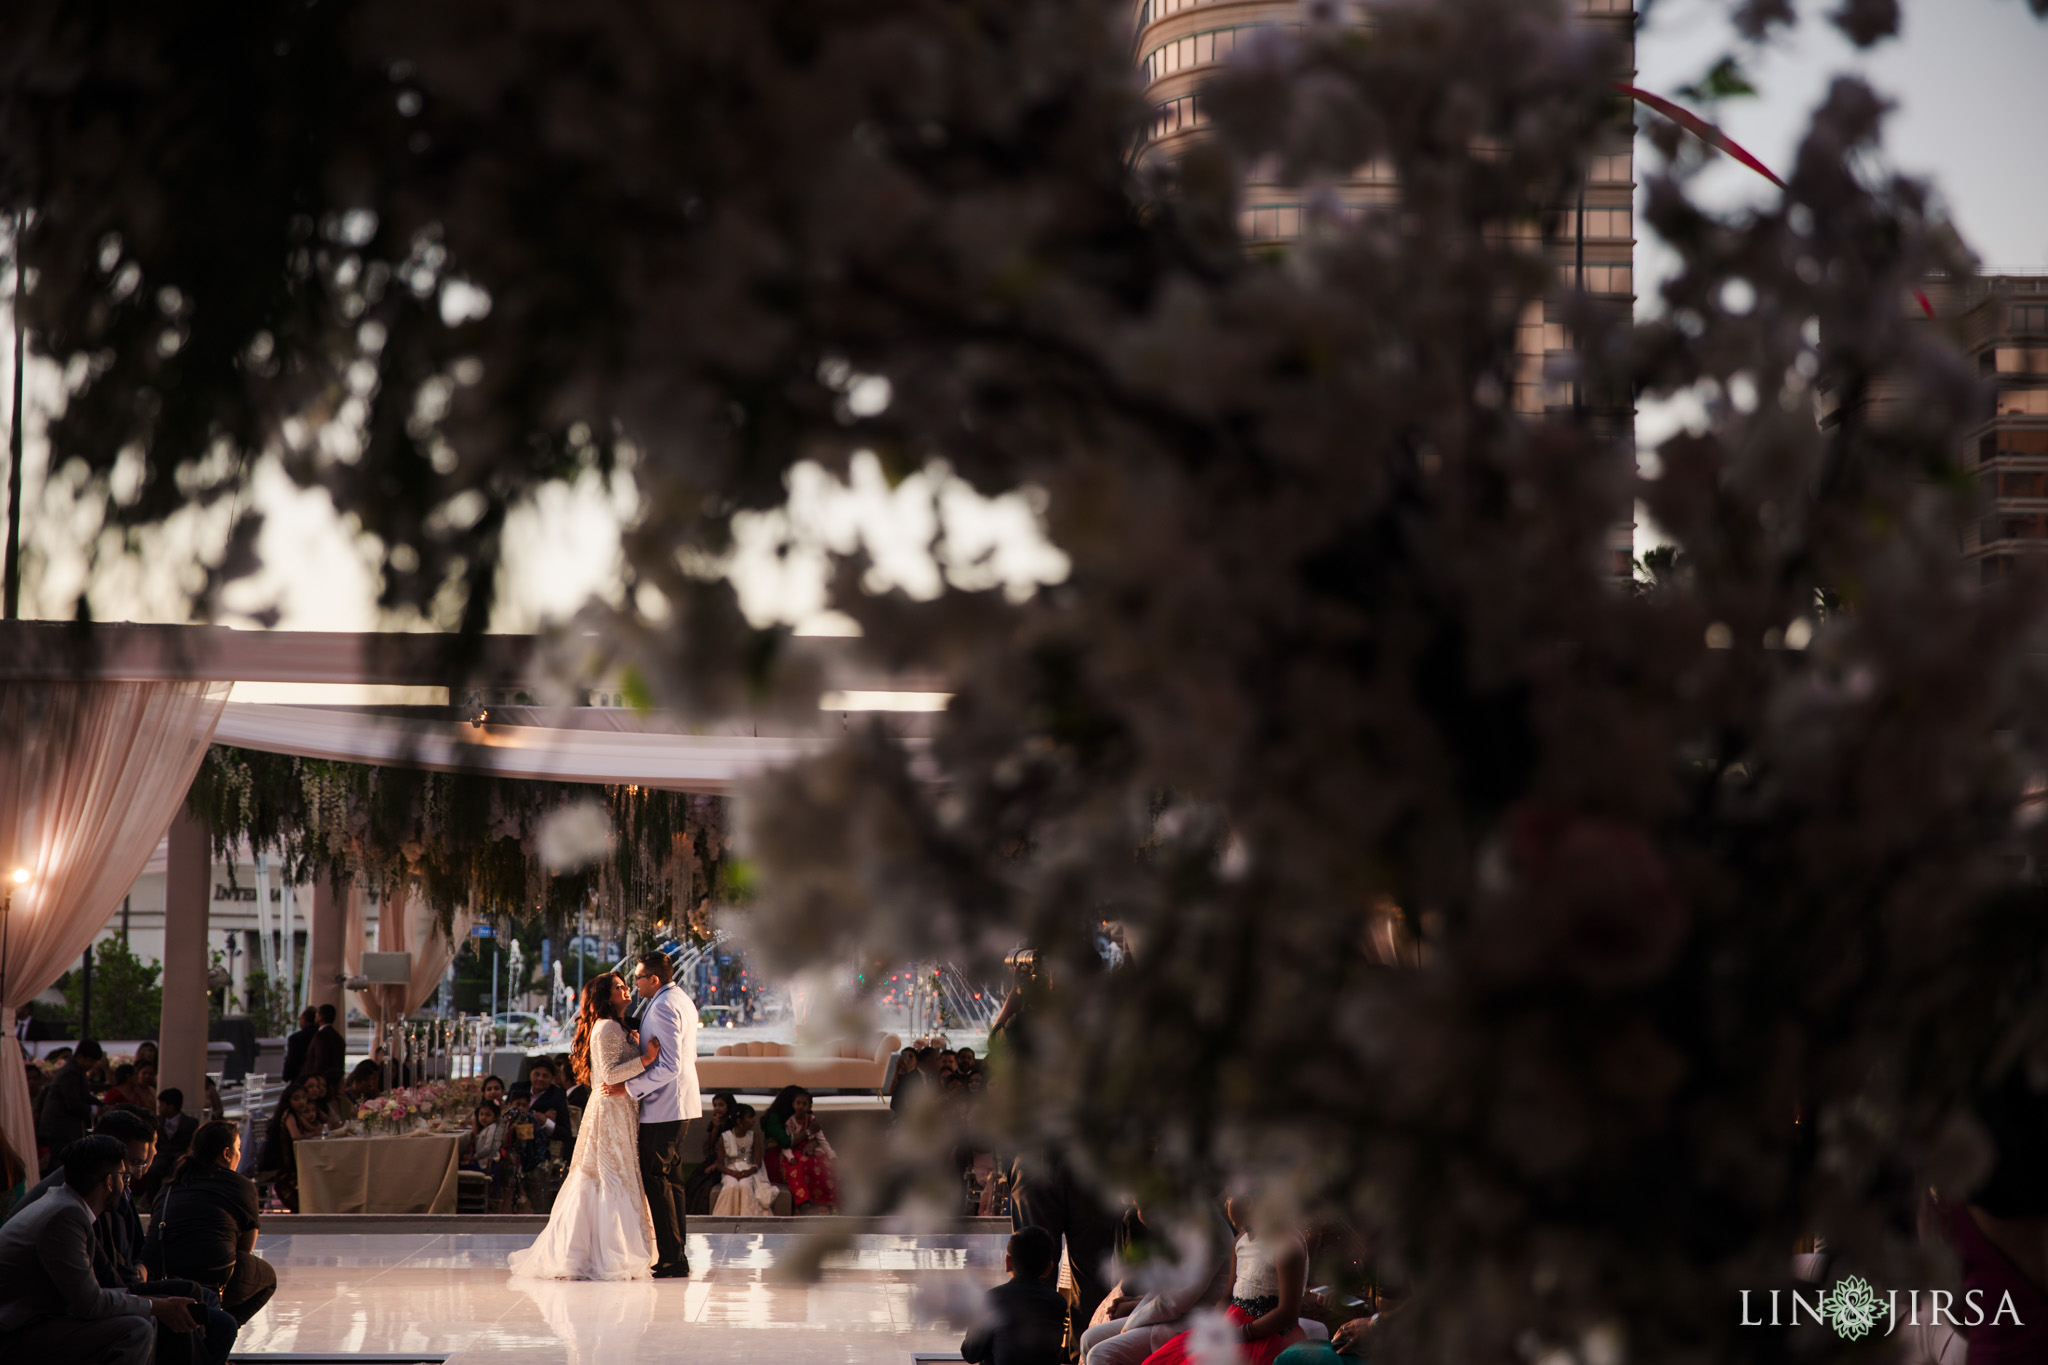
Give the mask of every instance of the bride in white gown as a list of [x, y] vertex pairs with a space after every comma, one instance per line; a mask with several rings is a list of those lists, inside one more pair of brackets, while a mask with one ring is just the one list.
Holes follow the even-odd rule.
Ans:
[[511, 1253], [508, 1264], [513, 1276], [538, 1279], [627, 1280], [650, 1278], [655, 1252], [654, 1229], [642, 1185], [637, 1148], [638, 1109], [631, 1095], [605, 1095], [604, 1085], [634, 1077], [654, 1061], [660, 1044], [651, 1039], [644, 1055], [638, 1054], [620, 1022], [628, 1001], [628, 989], [615, 973], [605, 973], [586, 984], [571, 1056], [572, 1071], [591, 1088], [570, 1167], [543, 1232], [530, 1248]]

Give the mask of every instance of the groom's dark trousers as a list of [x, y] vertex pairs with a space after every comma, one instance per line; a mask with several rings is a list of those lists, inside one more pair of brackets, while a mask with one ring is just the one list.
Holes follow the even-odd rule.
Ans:
[[641, 1122], [638, 1132], [639, 1163], [657, 1245], [657, 1266], [665, 1267], [686, 1264], [686, 1213], [682, 1151], [683, 1141], [693, 1120]]

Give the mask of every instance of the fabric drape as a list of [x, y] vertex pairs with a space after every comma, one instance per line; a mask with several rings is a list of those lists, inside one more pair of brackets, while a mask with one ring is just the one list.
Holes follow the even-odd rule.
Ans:
[[[437, 914], [415, 890], [408, 891], [397, 913], [387, 913], [380, 907], [374, 951], [412, 953], [409, 985], [380, 986], [354, 992], [358, 1006], [376, 1026], [381, 1006], [385, 1018], [394, 1026], [421, 1007], [437, 989], [460, 941], [467, 937], [476, 917], [467, 907], [455, 912], [452, 936], [443, 930]], [[351, 976], [359, 972], [366, 942], [364, 894], [358, 889], [351, 889], [344, 947], [344, 968]], [[384, 1042], [380, 1033], [372, 1046]]]
[[26, 867], [31, 879], [23, 886], [0, 883], [13, 891], [6, 927], [5, 993], [0, 993], [0, 1125], [17, 1152], [33, 1163], [37, 1143], [14, 1014], [72, 968], [130, 889], [183, 801], [222, 714], [232, 684], [221, 682], [11, 682], [0, 684], [0, 878]]

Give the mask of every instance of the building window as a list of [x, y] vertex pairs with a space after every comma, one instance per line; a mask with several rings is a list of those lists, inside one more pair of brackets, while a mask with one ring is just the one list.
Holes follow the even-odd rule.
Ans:
[[1190, 95], [1159, 103], [1155, 108], [1155, 117], [1151, 131], [1151, 140], [1159, 140], [1172, 134], [1205, 125], [1208, 121], [1200, 95]]
[[[1632, 210], [1625, 208], [1589, 208], [1584, 213], [1587, 240], [1602, 239], [1625, 241], [1632, 240]], [[1553, 209], [1546, 217], [1546, 234], [1555, 240], [1573, 241], [1578, 224], [1578, 212], [1575, 208]]]
[[[1589, 264], [1584, 265], [1584, 288], [1588, 293], [1627, 294], [1632, 293], [1632, 268], [1627, 265]], [[1559, 280], [1567, 288], [1578, 287], [1579, 267], [1574, 263], [1565, 263], [1558, 267]]]
[[2009, 389], [1998, 392], [1996, 411], [1998, 416], [2048, 416], [2048, 389]]
[[1140, 64], [1145, 80], [1149, 83], [1180, 72], [1214, 64], [1228, 58], [1258, 30], [1272, 25], [1253, 24], [1222, 28], [1189, 35], [1166, 42], [1145, 55]]
[[2003, 456], [2021, 455], [2036, 456], [2048, 456], [2048, 431], [2024, 431], [2006, 430], [1988, 434], [1981, 438], [1979, 452], [1981, 460], [1988, 461]]
[[2048, 305], [2021, 305], [2017, 304], [2012, 306], [2010, 311], [2011, 329], [2016, 332], [2048, 332]]
[[1141, 29], [1156, 19], [1160, 19], [1213, 2], [1213, 0], [1147, 0], [1139, 9], [1138, 27]]
[[2027, 347], [2001, 346], [1984, 354], [1984, 368], [1987, 373], [2026, 375], [2048, 375], [2048, 347]]
[[1632, 153], [1598, 155], [1593, 157], [1589, 169], [1590, 182], [1604, 184], [1632, 184]]
[[1267, 241], [1292, 240], [1300, 235], [1302, 210], [1298, 204], [1282, 205], [1259, 205], [1246, 208], [1240, 214], [1241, 235], [1249, 241]]

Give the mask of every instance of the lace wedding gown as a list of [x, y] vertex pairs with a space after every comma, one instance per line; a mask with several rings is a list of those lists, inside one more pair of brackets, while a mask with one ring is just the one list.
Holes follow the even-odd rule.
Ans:
[[650, 1278], [655, 1248], [653, 1227], [640, 1176], [637, 1146], [638, 1106], [630, 1095], [606, 1096], [602, 1086], [636, 1076], [645, 1068], [620, 1024], [606, 1019], [595, 1026], [590, 1043], [591, 1095], [575, 1145], [573, 1162], [556, 1199], [547, 1225], [531, 1248], [511, 1253], [507, 1263], [514, 1276], [540, 1279], [623, 1280]]

